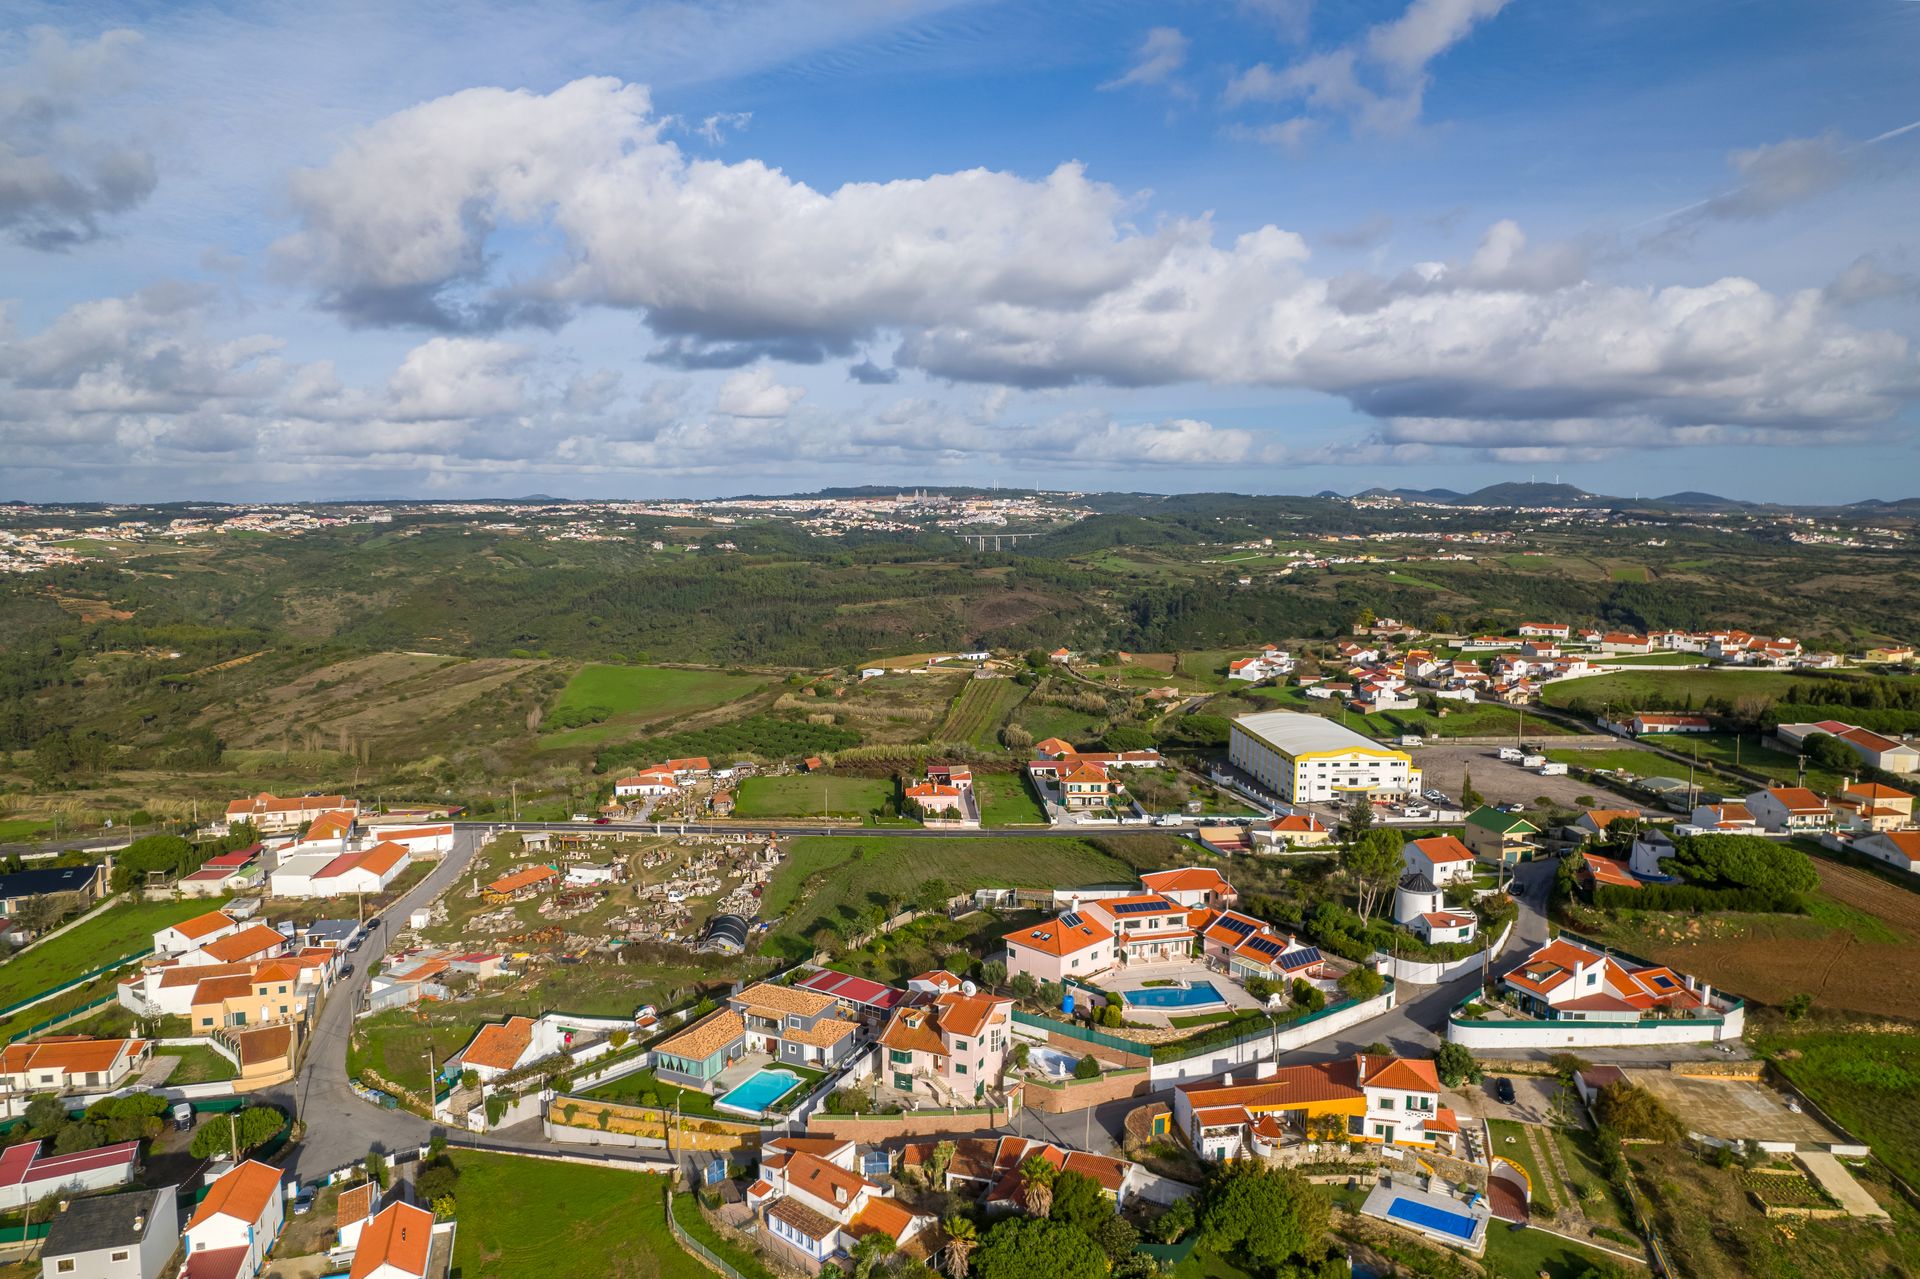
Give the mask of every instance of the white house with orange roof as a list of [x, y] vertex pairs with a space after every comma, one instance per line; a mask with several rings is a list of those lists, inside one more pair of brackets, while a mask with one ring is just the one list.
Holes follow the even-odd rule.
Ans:
[[1430, 944], [1440, 944], [1471, 941], [1478, 932], [1478, 916], [1471, 911], [1450, 909], [1444, 899], [1444, 890], [1423, 873], [1410, 869], [1401, 879], [1396, 887], [1392, 910], [1394, 921]]
[[1060, 983], [1070, 977], [1090, 979], [1110, 971], [1117, 962], [1113, 931], [1104, 920], [1083, 911], [1066, 911], [1053, 920], [1002, 935], [1007, 949], [1005, 964], [1010, 978], [1026, 973], [1037, 981]]
[[1448, 1022], [1447, 1037], [1471, 1048], [1617, 1046], [1646, 1043], [1709, 1042], [1740, 1038], [1744, 1025], [1744, 1003], [1715, 993], [1709, 985], [1664, 966], [1641, 964], [1582, 944], [1564, 936], [1541, 945], [1500, 979], [1500, 991], [1514, 1013], [1499, 1017], [1451, 1015]]
[[224, 935], [175, 957], [176, 964], [188, 967], [262, 962], [286, 954], [291, 948], [291, 941], [276, 929], [260, 923], [250, 923], [230, 934]]
[[614, 796], [619, 799], [642, 798], [659, 798], [676, 794], [680, 788], [678, 779], [672, 770], [662, 767], [653, 767], [616, 780], [613, 790]]
[[354, 850], [346, 840], [337, 850], [283, 855], [268, 878], [272, 896], [288, 898], [314, 898], [384, 891], [413, 861], [406, 845], [384, 839], [363, 850]]
[[1766, 831], [1795, 833], [1831, 829], [1835, 823], [1833, 811], [1816, 793], [1804, 787], [1772, 786], [1746, 796], [1745, 806], [1757, 824]]
[[1294, 813], [1275, 817], [1252, 828], [1252, 839], [1255, 846], [1271, 849], [1319, 847], [1331, 841], [1334, 833], [1319, 818], [1310, 813]]
[[1470, 883], [1475, 872], [1476, 855], [1455, 835], [1443, 835], [1407, 841], [1402, 848], [1402, 861], [1407, 871], [1419, 875], [1441, 888], [1453, 883]]
[[1895, 739], [1843, 721], [1825, 720], [1811, 723], [1780, 724], [1775, 731], [1776, 738], [1790, 751], [1801, 751], [1808, 740], [1823, 734], [1835, 738], [1859, 756], [1866, 765], [1891, 773], [1906, 774], [1920, 771], [1920, 747], [1913, 742]]
[[1752, 813], [1744, 803], [1730, 801], [1695, 806], [1688, 823], [1704, 832], [1726, 834], [1755, 834], [1760, 828]]
[[158, 930], [153, 935], [153, 950], [159, 956], [173, 956], [197, 949], [206, 944], [239, 931], [242, 922], [219, 911], [211, 911]]
[[1189, 919], [1191, 910], [1157, 893], [1146, 892], [1098, 899], [1086, 903], [1080, 913], [1098, 920], [1112, 932], [1115, 955], [1120, 963], [1152, 963], [1184, 958], [1189, 955], [1195, 935]]
[[284, 1197], [280, 1170], [259, 1161], [246, 1160], [216, 1179], [191, 1216], [185, 1231], [186, 1260], [183, 1279], [250, 1279], [259, 1273], [284, 1224]]
[[1920, 872], [1920, 830], [1905, 829], [1878, 832], [1853, 840], [1852, 848], [1898, 869], [1912, 873]]
[[357, 811], [357, 805], [340, 795], [321, 795], [287, 798], [281, 798], [264, 791], [257, 795], [230, 802], [226, 811], [227, 824], [250, 823], [264, 834], [274, 834], [294, 830], [305, 824], [316, 820], [329, 811], [344, 810]]
[[1141, 881], [1144, 891], [1157, 894], [1187, 908], [1225, 910], [1237, 904], [1240, 895], [1218, 870], [1211, 867], [1186, 867], [1142, 874]]
[[1011, 1043], [1013, 1000], [963, 989], [959, 992], [939, 995], [926, 1002], [895, 1008], [878, 1040], [882, 1078], [897, 1090], [968, 1100], [980, 1098], [999, 1081]]
[[142, 1071], [151, 1059], [152, 1041], [126, 1038], [96, 1038], [80, 1035], [55, 1035], [36, 1040], [15, 1042], [0, 1050], [0, 1088], [13, 1092], [35, 1092], [110, 1091]]
[[[381, 1210], [361, 1229], [348, 1279], [425, 1279], [430, 1271], [447, 1274], [453, 1239], [453, 1223], [436, 1223], [433, 1212], [406, 1202], [393, 1202]], [[441, 1239], [439, 1265], [435, 1265], [436, 1236]]]
[[809, 1272], [835, 1259], [847, 1260], [860, 1240], [876, 1232], [892, 1239], [897, 1250], [924, 1255], [935, 1217], [915, 1213], [888, 1194], [885, 1189], [854, 1170], [855, 1148], [851, 1141], [785, 1136], [767, 1142], [762, 1149], [759, 1176], [748, 1189], [747, 1205], [764, 1224], [762, 1237], [774, 1241]]
[[1234, 1071], [1213, 1079], [1175, 1087], [1171, 1128], [1203, 1158], [1215, 1161], [1270, 1157], [1282, 1147], [1330, 1130], [1347, 1141], [1453, 1152], [1460, 1132], [1457, 1115], [1439, 1103], [1440, 1085], [1432, 1061], [1362, 1053], [1330, 1062], [1281, 1067], [1265, 1060], [1246, 1072]]

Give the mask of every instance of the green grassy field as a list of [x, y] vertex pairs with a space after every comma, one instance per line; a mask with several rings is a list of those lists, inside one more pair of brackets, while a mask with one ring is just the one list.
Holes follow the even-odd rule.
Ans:
[[1093, 747], [1097, 732], [1105, 722], [1102, 717], [1070, 708], [1036, 703], [1030, 700], [1020, 708], [1014, 718], [1037, 742], [1055, 737], [1072, 742], [1083, 750]]
[[1671, 777], [1685, 780], [1688, 775], [1688, 765], [1645, 750], [1623, 747], [1612, 749], [1583, 750], [1579, 749], [1550, 749], [1544, 752], [1549, 760], [1594, 770], [1624, 770], [1640, 777]]
[[1003, 839], [936, 840], [879, 835], [869, 838], [799, 838], [788, 843], [787, 856], [768, 885], [762, 908], [768, 916], [785, 915], [762, 948], [768, 954], [797, 956], [812, 953], [819, 930], [855, 931], [868, 912], [889, 902], [910, 902], [930, 881], [943, 880], [956, 892], [983, 886], [1045, 887], [1131, 882], [1137, 873], [1122, 861], [1081, 840], [1008, 836]]
[[1755, 1047], [1848, 1133], [1872, 1146], [1875, 1154], [1908, 1183], [1920, 1182], [1920, 1033], [1793, 1030], [1775, 1028], [1755, 1036]]
[[1743, 697], [1782, 697], [1793, 684], [1805, 682], [1805, 676], [1787, 672], [1714, 670], [1687, 668], [1649, 668], [1549, 683], [1543, 695], [1549, 705], [1565, 705], [1576, 698], [1596, 707], [1607, 704], [1618, 710], [1680, 710], [1689, 705], [1699, 707], [1709, 698], [1720, 697], [1736, 703]]
[[549, 714], [558, 716], [605, 712], [602, 721], [544, 735], [540, 743], [543, 749], [559, 749], [600, 744], [637, 725], [706, 710], [757, 692], [768, 683], [766, 676], [674, 668], [588, 664], [572, 676], [556, 700]]
[[43, 832], [52, 830], [55, 824], [51, 818], [26, 817], [0, 818], [0, 842], [8, 842], [28, 839]]
[[[1797, 761], [1793, 755], [1760, 745], [1752, 736], [1739, 741], [1736, 749], [1736, 735], [1723, 733], [1655, 734], [1643, 738], [1648, 744], [1693, 757], [1707, 764], [1733, 765], [1737, 762], [1742, 767], [1791, 784], [1798, 778]], [[1807, 781], [1820, 789], [1837, 788], [1844, 779], [1809, 766]]]
[[[713, 1105], [714, 1098], [703, 1092], [659, 1081], [652, 1070], [642, 1070], [613, 1079], [577, 1095], [624, 1104], [652, 1104], [673, 1107], [677, 1098], [680, 1113], [712, 1117], [718, 1114]], [[655, 1099], [651, 1102], [643, 1101], [649, 1094]]]
[[666, 1225], [663, 1177], [622, 1170], [460, 1150], [455, 1156], [459, 1221], [452, 1267], [465, 1279], [547, 1279], [562, 1257], [566, 1274], [584, 1279], [707, 1279], [710, 1274], [674, 1241]]
[[794, 773], [781, 776], [758, 776], [745, 779], [737, 791], [735, 816], [750, 819], [827, 816], [859, 819], [881, 811], [894, 794], [894, 785], [889, 779]]
[[975, 784], [983, 825], [998, 826], [1021, 824], [1044, 825], [1046, 820], [1044, 812], [1022, 773], [1005, 774], [976, 774]]
[[238, 1078], [238, 1070], [229, 1060], [206, 1046], [195, 1045], [184, 1047], [159, 1047], [155, 1049], [155, 1056], [174, 1056], [182, 1059], [165, 1082], [172, 1086], [230, 1080]]
[[217, 898], [181, 901], [122, 903], [79, 926], [16, 955], [0, 967], [0, 1006], [5, 1006], [53, 987], [86, 971], [150, 946], [154, 931], [217, 908], [221, 903]]
[[968, 742], [978, 747], [990, 749], [998, 745], [998, 732], [1010, 713], [1018, 706], [1027, 693], [1026, 687], [1007, 679], [968, 679], [943, 720], [934, 733], [933, 740], [949, 742]]

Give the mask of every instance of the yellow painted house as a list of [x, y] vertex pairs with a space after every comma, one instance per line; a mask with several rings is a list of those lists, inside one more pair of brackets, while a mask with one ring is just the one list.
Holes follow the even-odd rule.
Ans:
[[1339, 1140], [1452, 1151], [1460, 1132], [1456, 1113], [1438, 1104], [1440, 1085], [1432, 1061], [1362, 1054], [1334, 1062], [1279, 1068], [1263, 1063], [1266, 1072], [1238, 1082], [1233, 1071], [1216, 1080], [1176, 1088], [1171, 1127], [1204, 1158], [1216, 1160], [1266, 1156], [1283, 1143], [1308, 1139]]

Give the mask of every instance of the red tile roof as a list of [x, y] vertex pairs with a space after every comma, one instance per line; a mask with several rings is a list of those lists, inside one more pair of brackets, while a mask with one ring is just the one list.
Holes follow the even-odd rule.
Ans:
[[279, 1169], [255, 1160], [246, 1160], [216, 1180], [195, 1211], [188, 1224], [189, 1229], [216, 1216], [227, 1216], [250, 1224], [260, 1219], [267, 1206], [281, 1191], [281, 1173]]

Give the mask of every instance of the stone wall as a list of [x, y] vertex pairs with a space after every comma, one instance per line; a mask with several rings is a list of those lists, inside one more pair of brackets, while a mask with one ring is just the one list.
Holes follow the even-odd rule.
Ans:
[[1011, 1113], [1003, 1108], [964, 1111], [920, 1111], [906, 1114], [853, 1116], [817, 1113], [808, 1119], [807, 1134], [866, 1143], [877, 1143], [919, 1136], [992, 1136], [1011, 1120]]

